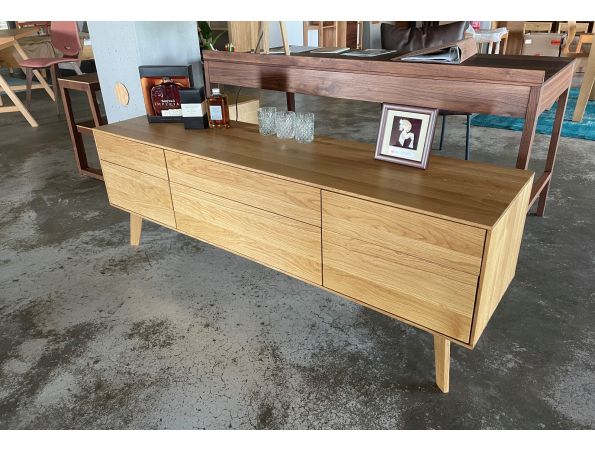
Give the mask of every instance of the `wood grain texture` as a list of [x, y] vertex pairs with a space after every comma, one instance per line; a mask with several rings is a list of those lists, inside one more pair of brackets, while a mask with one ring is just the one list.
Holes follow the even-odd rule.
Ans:
[[317, 226], [321, 227], [320, 189], [242, 169], [170, 151], [165, 152], [170, 179], [173, 182], [188, 186], [242, 203]]
[[532, 146], [536, 130], [537, 123], [539, 115], [539, 105], [541, 93], [541, 87], [532, 87], [530, 91], [530, 95], [527, 102], [525, 117], [525, 123], [521, 137], [516, 166], [517, 168], [526, 170], [528, 167], [531, 155]]
[[102, 161], [106, 161], [132, 169], [150, 175], [167, 180], [168, 178], [163, 149], [121, 138], [95, 130], [94, 131], [95, 140], [99, 156]]
[[100, 127], [102, 131], [142, 143], [291, 181], [433, 216], [488, 229], [493, 226], [531, 176], [531, 172], [475, 162], [436, 156], [431, 156], [426, 171], [374, 159], [374, 145], [317, 136], [311, 144], [301, 144], [291, 140], [280, 140], [275, 137], [260, 135], [256, 125], [237, 123], [227, 130], [185, 130], [182, 124], [148, 124], [145, 116]]
[[474, 346], [479, 339], [488, 322], [506, 291], [515, 274], [526, 216], [526, 206], [531, 195], [532, 179], [522, 190], [496, 225], [488, 234], [477, 296], [477, 302], [470, 344]]
[[486, 232], [482, 229], [428, 216], [339, 194], [322, 191], [322, 204], [323, 208], [322, 219], [324, 230], [377, 244], [437, 265], [477, 276], [479, 274]]
[[132, 246], [137, 246], [140, 244], [142, 229], [142, 217], [136, 214], [132, 213], [130, 215], [130, 240]]
[[595, 51], [592, 44], [591, 49], [589, 53], [581, 86], [573, 115], [573, 121], [578, 122], [582, 121], [589, 98], [592, 97], [595, 84]]
[[[170, 182], [104, 161], [101, 165], [109, 172], [105, 182], [112, 205], [264, 264], [465, 346], [473, 346], [513, 276], [524, 222], [523, 201], [526, 207], [533, 177], [529, 172], [445, 158], [434, 158], [430, 169], [423, 171], [374, 160], [371, 145], [319, 138], [310, 146], [260, 136], [255, 126], [240, 124], [229, 130], [203, 130], [191, 132], [173, 124], [147, 124], [143, 117], [102, 127], [103, 134], [121, 133], [116, 138], [165, 150]], [[283, 216], [296, 205], [286, 206], [303, 195], [294, 196], [293, 189], [303, 187], [308, 207], [297, 207], [298, 211], [314, 209], [311, 223]], [[483, 306], [476, 306], [478, 274], [485, 285]], [[131, 219], [131, 242], [136, 242], [136, 219]], [[492, 255], [493, 265], [479, 263], [484, 255]], [[481, 221], [469, 222], [468, 211]], [[491, 245], [508, 248], [502, 251], [490, 250]], [[270, 191], [260, 196], [258, 188]], [[492, 238], [483, 247], [488, 232]]]
[[477, 82], [471, 83], [459, 80], [427, 78], [423, 82], [413, 77], [403, 77], [364, 73], [340, 72], [325, 70], [233, 63], [211, 62], [209, 66], [210, 82], [254, 88], [274, 90], [355, 100], [402, 104], [420, 107], [457, 111], [466, 111], [475, 113], [498, 114], [519, 117], [523, 117], [529, 94], [529, 87], [521, 85], [510, 85]]
[[260, 106], [260, 100], [257, 98], [244, 97], [240, 96], [236, 105], [234, 97], [231, 101], [230, 108], [230, 120], [235, 121], [239, 121], [258, 125], [257, 111]]
[[435, 366], [436, 384], [443, 393], [449, 393], [449, 380], [450, 358], [450, 341], [440, 336], [434, 335]]
[[[569, 88], [559, 97], [549, 145], [548, 149], [548, 153], [544, 170], [544, 176], [548, 180], [540, 191], [539, 201], [536, 214], [539, 218], [544, 215], [545, 211], [547, 197], [551, 181], [551, 177], [554, 168], [560, 135], [563, 124], [569, 92]], [[532, 191], [530, 203], [532, 204], [534, 200], [535, 184]]]
[[168, 181], [107, 162], [101, 161], [102, 170], [110, 204], [171, 227], [176, 227], [169, 185]]
[[478, 277], [448, 269], [443, 269], [433, 264], [399, 252], [397, 248], [369, 243], [323, 229], [323, 272], [324, 286], [337, 292], [357, 299], [380, 309], [461, 341], [468, 342], [470, 332]]
[[266, 265], [315, 283], [322, 284], [321, 253], [321, 237], [320, 228], [194, 189], [171, 182], [173, 202], [176, 216], [177, 228], [188, 234], [223, 248], [231, 250]]
[[551, 108], [553, 104], [563, 92], [571, 87], [575, 65], [574, 61], [556, 74], [545, 83], [542, 89], [538, 110], [540, 113], [547, 109]]
[[235, 48], [235, 52], [244, 52], [252, 50], [256, 47], [258, 36], [258, 21], [228, 21], [229, 37], [229, 42], [233, 43]]

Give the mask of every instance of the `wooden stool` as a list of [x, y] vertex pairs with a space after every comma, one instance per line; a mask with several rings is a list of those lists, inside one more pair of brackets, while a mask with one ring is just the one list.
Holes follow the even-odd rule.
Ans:
[[[82, 175], [98, 179], [103, 181], [102, 169], [90, 167], [88, 163], [82, 136], [84, 134], [93, 135], [93, 128], [106, 124], [107, 120], [101, 114], [97, 101], [96, 92], [101, 89], [96, 72], [92, 73], [63, 78], [58, 79], [62, 97], [64, 110], [66, 116], [75, 158], [79, 172]], [[74, 90], [85, 92], [87, 96], [93, 119], [76, 123], [72, 108], [69, 90]]]

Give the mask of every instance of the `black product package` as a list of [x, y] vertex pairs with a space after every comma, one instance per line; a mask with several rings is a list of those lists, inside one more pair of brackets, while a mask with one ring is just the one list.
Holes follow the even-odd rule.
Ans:
[[192, 66], [188, 65], [186, 66], [140, 66], [139, 71], [140, 79], [148, 120], [150, 123], [161, 122], [182, 122], [181, 110], [179, 106], [180, 101], [179, 94], [183, 89], [193, 88]]
[[196, 89], [185, 89], [180, 91], [180, 95], [182, 114], [182, 120], [186, 129], [208, 129], [209, 125], [207, 111], [206, 99], [204, 93], [204, 88]]

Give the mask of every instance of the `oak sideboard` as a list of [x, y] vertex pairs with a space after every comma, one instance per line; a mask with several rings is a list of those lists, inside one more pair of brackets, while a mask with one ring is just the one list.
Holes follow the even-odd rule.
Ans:
[[375, 160], [373, 145], [319, 137], [309, 144], [260, 135], [255, 125], [234, 122], [231, 129], [185, 130], [181, 124], [148, 124], [145, 116], [93, 129], [110, 204], [130, 213], [131, 245], [139, 245], [143, 218], [255, 261], [434, 334], [436, 383], [443, 392], [449, 391], [450, 342], [473, 349], [514, 276], [533, 179], [529, 171], [431, 155], [427, 171]]

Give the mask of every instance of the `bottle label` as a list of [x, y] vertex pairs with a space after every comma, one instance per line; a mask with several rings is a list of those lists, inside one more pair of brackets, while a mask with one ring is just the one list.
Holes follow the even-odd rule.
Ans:
[[181, 105], [183, 117], [204, 117], [206, 110], [205, 106], [206, 102], [201, 103], [186, 103]]
[[182, 109], [167, 109], [161, 111], [161, 115], [165, 117], [165, 116], [172, 117], [177, 117], [175, 116], [181, 117], [182, 115]]
[[214, 105], [209, 107], [210, 108], [210, 112], [211, 120], [214, 121], [223, 120], [223, 116], [222, 107], [220, 106]]

